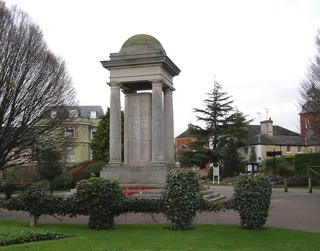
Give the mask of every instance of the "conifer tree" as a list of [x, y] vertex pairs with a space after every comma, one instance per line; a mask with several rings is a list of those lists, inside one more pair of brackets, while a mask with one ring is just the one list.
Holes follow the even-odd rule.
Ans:
[[[237, 149], [245, 144], [248, 137], [248, 130], [247, 126], [249, 122], [244, 115], [232, 106], [234, 101], [231, 98], [226, 92], [222, 90], [222, 86], [217, 82], [215, 80], [212, 92], [207, 94], [208, 98], [204, 100], [204, 109], [194, 108], [194, 112], [198, 114], [195, 118], [205, 126], [193, 125], [190, 129], [192, 134], [197, 136], [198, 140], [188, 145], [190, 151], [179, 152], [179, 163], [189, 166], [196, 165], [203, 168], [207, 163], [215, 163], [219, 162], [223, 166], [222, 173], [223, 176], [233, 175], [239, 173], [242, 165], [240, 156]], [[209, 146], [203, 143], [204, 141], [209, 142]]]
[[[110, 145], [109, 141], [110, 135], [110, 109], [108, 106], [106, 114], [102, 117], [102, 118], [97, 129], [97, 130], [94, 135], [91, 146], [92, 152], [92, 159], [98, 161], [98, 160], [102, 160], [106, 162], [107, 164], [109, 161], [109, 155]], [[122, 126], [122, 157], [123, 155], [123, 130], [124, 118], [124, 114], [125, 113], [121, 112]]]

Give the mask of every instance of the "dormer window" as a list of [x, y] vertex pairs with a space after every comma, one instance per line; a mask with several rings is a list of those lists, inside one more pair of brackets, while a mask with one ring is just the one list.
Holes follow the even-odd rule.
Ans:
[[93, 119], [97, 118], [97, 111], [90, 111], [90, 118], [95, 118]]

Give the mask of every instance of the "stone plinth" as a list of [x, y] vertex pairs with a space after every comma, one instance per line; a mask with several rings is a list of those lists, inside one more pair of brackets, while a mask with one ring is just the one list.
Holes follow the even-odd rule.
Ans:
[[121, 167], [111, 167], [107, 166], [101, 171], [100, 176], [104, 178], [110, 178], [118, 180], [122, 184], [140, 185], [149, 186], [160, 187], [165, 186], [167, 173], [170, 168], [163, 166], [138, 166], [136, 167], [124, 165]]

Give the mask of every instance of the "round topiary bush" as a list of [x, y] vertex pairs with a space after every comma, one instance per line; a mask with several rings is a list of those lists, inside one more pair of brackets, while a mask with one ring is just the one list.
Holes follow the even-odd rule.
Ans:
[[204, 205], [204, 198], [202, 193], [200, 189], [200, 178], [194, 171], [182, 169], [173, 169], [168, 173], [167, 182], [162, 194], [163, 206], [163, 212], [167, 218], [167, 219], [171, 221], [171, 230], [187, 230], [191, 228], [192, 221], [195, 216], [198, 209]]
[[77, 184], [76, 201], [78, 207], [78, 211], [86, 215], [89, 215], [89, 227], [92, 229], [111, 229], [114, 224], [114, 217], [120, 215], [122, 206], [125, 200], [125, 196], [123, 194], [118, 182], [116, 180], [93, 177], [89, 179], [83, 180]]
[[250, 176], [245, 174], [241, 174], [237, 180], [234, 187], [234, 209], [238, 211], [240, 216], [241, 223], [241, 227], [247, 229], [261, 229], [264, 225], [268, 217], [268, 213], [271, 201], [272, 187], [271, 181], [269, 177], [256, 175], [257, 176]]

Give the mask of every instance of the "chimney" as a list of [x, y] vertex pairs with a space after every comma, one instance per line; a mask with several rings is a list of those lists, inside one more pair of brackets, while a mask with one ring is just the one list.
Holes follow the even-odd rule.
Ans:
[[261, 126], [261, 134], [264, 135], [271, 135], [272, 137], [273, 133], [273, 122], [270, 117], [269, 120], [262, 121], [260, 122]]

